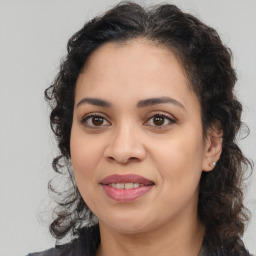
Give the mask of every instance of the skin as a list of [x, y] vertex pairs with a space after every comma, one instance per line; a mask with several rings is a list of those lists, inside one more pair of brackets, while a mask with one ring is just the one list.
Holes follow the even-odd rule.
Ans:
[[[91, 55], [78, 79], [75, 92], [75, 103], [70, 145], [71, 149], [71, 156], [76, 183], [83, 199], [99, 220], [101, 236], [101, 243], [97, 251], [97, 255], [176, 255], [188, 256], [198, 255], [201, 247], [204, 234], [204, 228], [197, 219], [198, 185], [202, 171], [211, 171], [213, 167], [211, 163], [218, 160], [221, 152], [221, 141], [211, 132], [207, 132], [207, 137], [203, 139], [200, 105], [196, 96], [189, 88], [189, 82], [179, 62], [172, 52], [163, 47], [153, 45], [145, 40], [138, 39], [121, 44], [109, 43], [105, 44]], [[135, 200], [128, 202], [117, 202], [108, 197], [100, 184], [101, 179], [113, 174], [131, 174], [137, 174], [154, 181], [154, 186], [150, 191]], [[176, 103], [170, 102], [141, 107], [136, 106], [139, 101], [156, 97], [167, 97], [175, 99]], [[109, 102], [111, 106], [97, 106], [82, 100], [85, 98], [96, 98]], [[86, 119], [89, 113], [94, 113], [100, 116], [100, 122], [90, 117]], [[154, 116], [160, 113], [166, 117], [161, 116], [160, 124]]]

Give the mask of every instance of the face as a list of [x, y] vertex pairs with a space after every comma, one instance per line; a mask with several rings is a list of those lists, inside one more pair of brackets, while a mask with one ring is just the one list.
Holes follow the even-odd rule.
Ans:
[[85, 202], [98, 218], [100, 224], [117, 231], [127, 233], [137, 233], [156, 229], [186, 220], [194, 219], [197, 210], [198, 186], [202, 170], [206, 164], [208, 145], [203, 138], [200, 105], [196, 96], [189, 88], [188, 81], [180, 64], [171, 51], [144, 41], [135, 40], [124, 44], [107, 43], [93, 53], [90, 57], [84, 70], [79, 76], [76, 87], [74, 112], [70, 143], [71, 149], [71, 156], [75, 178], [78, 188]]

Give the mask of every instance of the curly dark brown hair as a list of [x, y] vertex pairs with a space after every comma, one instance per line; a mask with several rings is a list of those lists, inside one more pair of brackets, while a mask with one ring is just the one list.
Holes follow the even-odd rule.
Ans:
[[172, 4], [161, 5], [145, 9], [134, 3], [125, 2], [116, 6], [103, 15], [95, 18], [86, 23], [83, 28], [73, 35], [68, 42], [66, 58], [62, 62], [59, 72], [54, 82], [45, 92], [45, 96], [51, 107], [50, 123], [57, 140], [60, 151], [60, 155], [53, 160], [53, 170], [66, 177], [70, 187], [64, 191], [57, 191], [56, 186], [51, 181], [48, 188], [55, 194], [58, 205], [54, 212], [55, 218], [50, 227], [50, 231], [55, 238], [60, 239], [69, 234], [79, 236], [85, 226], [90, 224], [93, 214], [83, 200], [74, 182], [72, 170], [69, 166], [70, 154], [70, 137], [72, 122], [74, 102], [74, 93], [77, 79], [89, 56], [98, 48], [106, 42], [122, 43], [132, 39], [143, 38], [162, 46], [170, 49], [180, 61], [189, 79], [191, 88], [196, 94], [201, 105], [202, 113], [202, 121], [204, 134], [214, 124], [218, 123], [222, 132], [223, 145], [222, 154], [213, 172], [203, 172], [201, 177], [199, 191], [198, 215], [200, 220], [206, 228], [204, 243], [207, 247], [213, 249], [218, 247], [231, 248], [234, 253], [238, 253], [243, 244], [241, 240], [244, 230], [245, 224], [248, 219], [248, 212], [243, 203], [243, 195], [244, 173], [252, 163], [244, 156], [236, 142], [236, 136], [242, 125], [241, 118], [242, 107], [234, 94], [234, 86], [237, 79], [235, 70], [232, 66], [230, 49], [223, 45], [219, 36], [214, 29], [206, 25], [193, 16], [183, 12]]

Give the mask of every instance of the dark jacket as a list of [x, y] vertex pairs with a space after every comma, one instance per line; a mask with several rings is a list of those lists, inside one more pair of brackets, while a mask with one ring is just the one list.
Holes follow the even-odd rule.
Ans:
[[[100, 242], [100, 238], [99, 229], [98, 225], [96, 225], [85, 229], [80, 238], [74, 239], [71, 243], [57, 246], [48, 250], [42, 252], [32, 253], [26, 256], [95, 256], [97, 248]], [[234, 254], [230, 253], [228, 249], [218, 249], [211, 253], [207, 248], [203, 246], [199, 255], [200, 256], [251, 256], [245, 248], [240, 254]]]

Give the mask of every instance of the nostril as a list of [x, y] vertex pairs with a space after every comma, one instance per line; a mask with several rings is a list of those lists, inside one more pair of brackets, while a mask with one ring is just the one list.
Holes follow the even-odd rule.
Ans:
[[108, 144], [104, 151], [104, 157], [109, 161], [115, 161], [120, 163], [125, 164], [132, 162], [142, 161], [146, 155], [145, 148], [139, 143], [135, 145], [126, 144], [121, 145], [121, 143], [117, 144]]
[[136, 157], [124, 158], [116, 158], [112, 156], [110, 156], [107, 158], [111, 161], [116, 161], [120, 163], [125, 164], [132, 162], [140, 160]]

